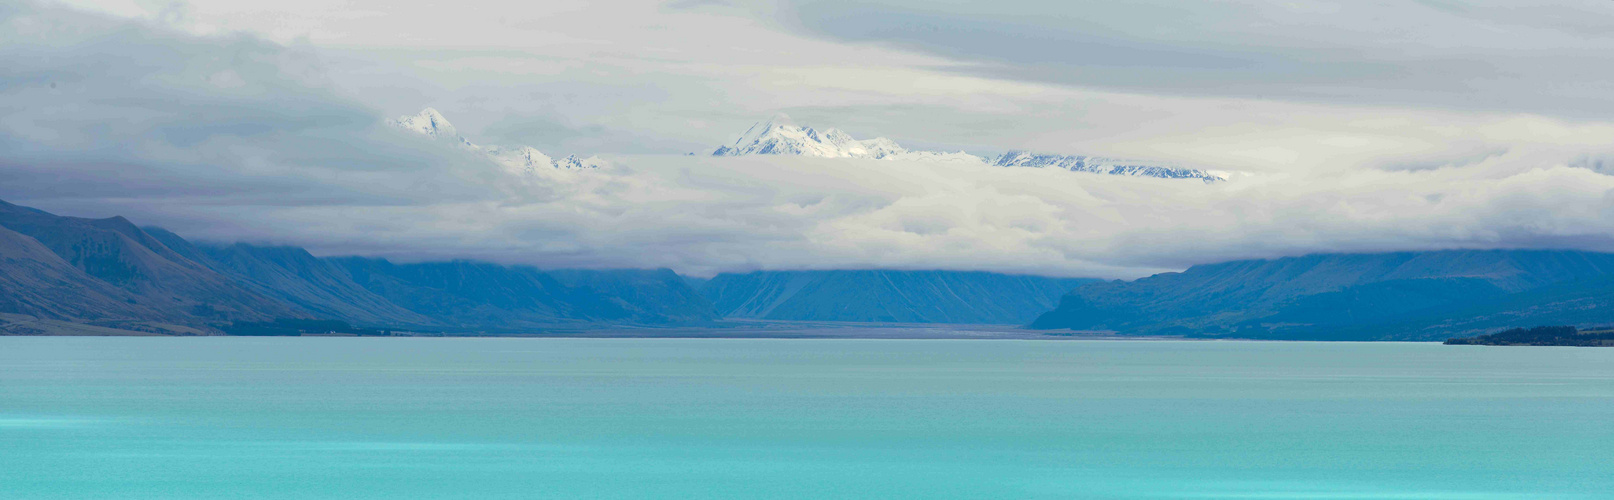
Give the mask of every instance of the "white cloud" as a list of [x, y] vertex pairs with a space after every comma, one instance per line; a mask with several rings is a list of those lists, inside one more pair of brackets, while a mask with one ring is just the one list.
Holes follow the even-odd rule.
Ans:
[[[511, 189], [479, 202], [386, 206], [244, 207], [220, 218], [251, 220], [279, 229], [280, 238], [335, 252], [356, 252], [414, 258], [463, 256], [555, 266], [666, 266], [697, 273], [758, 268], [947, 268], [1122, 277], [1231, 258], [1334, 251], [1371, 251], [1465, 247], [1574, 247], [1613, 250], [1614, 178], [1576, 167], [1522, 168], [1508, 158], [1485, 165], [1423, 171], [1360, 171], [1321, 177], [1251, 178], [1221, 184], [1080, 174], [1059, 171], [891, 161], [770, 157], [723, 158], [631, 155], [614, 159], [632, 171], [533, 179], [539, 190]], [[262, 232], [249, 230], [213, 236], [250, 238]]]

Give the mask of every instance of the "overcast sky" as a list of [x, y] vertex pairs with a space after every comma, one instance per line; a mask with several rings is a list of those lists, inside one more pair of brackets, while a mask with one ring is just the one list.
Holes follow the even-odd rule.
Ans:
[[[475, 258], [552, 267], [667, 267], [693, 274], [764, 269], [881, 267], [967, 269], [1124, 278], [1222, 260], [1322, 252], [1481, 248], [1614, 248], [1614, 2], [1403, 1], [1054, 2], [830, 1], [728, 2], [722, 0], [486, 2], [317, 1], [243, 2], [116, 1], [0, 2], [0, 199], [72, 215], [123, 215], [203, 240], [303, 245], [320, 254], [361, 254], [403, 259]], [[731, 141], [755, 121], [783, 112], [804, 125], [841, 128], [860, 138], [886, 136], [912, 148], [992, 154], [1012, 149], [1129, 157], [1240, 172], [1222, 183], [872, 160], [685, 156]], [[512, 176], [484, 158], [388, 127], [383, 120], [431, 106], [443, 112], [468, 139], [484, 144], [535, 146], [552, 156], [601, 155], [614, 165], [602, 172]]]

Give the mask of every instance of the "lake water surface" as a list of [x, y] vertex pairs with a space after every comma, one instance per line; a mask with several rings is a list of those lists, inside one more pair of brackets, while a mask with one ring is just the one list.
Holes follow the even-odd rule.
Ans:
[[0, 498], [52, 499], [683, 498], [1501, 499], [1614, 498], [1614, 349], [1445, 346], [1432, 344], [1106, 341], [425, 338], [0, 338]]

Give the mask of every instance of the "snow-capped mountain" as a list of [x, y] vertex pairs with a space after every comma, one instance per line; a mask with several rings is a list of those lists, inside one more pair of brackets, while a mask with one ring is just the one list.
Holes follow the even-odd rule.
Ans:
[[[1177, 179], [1197, 179], [1207, 183], [1227, 180], [1227, 174], [1215, 171], [1177, 167], [1158, 163], [1080, 155], [1039, 154], [1020, 151], [1012, 151], [991, 159], [960, 152], [911, 151], [884, 137], [859, 140], [838, 129], [830, 128], [821, 130], [797, 125], [782, 114], [771, 120], [755, 124], [730, 146], [719, 147], [712, 152], [712, 156], [786, 155], [831, 158], [851, 158], [980, 164], [1001, 167], [1056, 168], [1078, 172]], [[608, 164], [596, 156], [584, 158], [572, 154], [557, 160], [530, 146], [501, 147], [477, 145], [460, 135], [455, 127], [436, 109], [426, 108], [418, 114], [387, 121], [391, 125], [439, 140], [451, 140], [463, 148], [484, 154], [497, 163], [517, 172], [534, 172], [543, 167], [564, 170], [598, 169]]]
[[1174, 179], [1198, 179], [1208, 183], [1226, 180], [1226, 173], [1157, 164], [1146, 162], [1078, 155], [1034, 154], [1015, 150], [991, 159], [960, 152], [911, 151], [884, 137], [859, 141], [839, 129], [831, 128], [820, 130], [796, 125], [782, 114], [773, 119], [755, 124], [730, 146], [722, 146], [712, 152], [712, 156], [785, 155], [837, 158], [860, 158], [941, 162], [963, 162], [1005, 167], [1061, 168], [1072, 171], [1114, 175], [1141, 176]]
[[530, 146], [505, 147], [497, 146], [481, 146], [473, 143], [459, 134], [456, 128], [438, 111], [432, 108], [426, 108], [416, 115], [387, 120], [387, 124], [440, 140], [451, 140], [463, 148], [484, 154], [497, 163], [518, 172], [531, 172], [540, 167], [545, 167], [564, 170], [595, 169], [607, 165], [605, 161], [594, 155], [584, 159], [572, 154], [558, 161]]
[[387, 122], [391, 125], [435, 138], [447, 138], [468, 143], [464, 138], [460, 136], [455, 127], [439, 112], [433, 108], [427, 107], [418, 114], [413, 116], [404, 116]]
[[1078, 155], [1035, 154], [1021, 151], [1010, 151], [989, 162], [993, 166], [1010, 167], [1059, 168], [1079, 172], [1087, 172], [1114, 175], [1140, 176], [1177, 179], [1199, 179], [1207, 183], [1226, 180], [1227, 174], [1213, 171], [1152, 164], [1136, 161]]
[[883, 137], [866, 140], [857, 140], [839, 129], [831, 128], [822, 131], [796, 125], [783, 115], [779, 115], [771, 120], [755, 124], [730, 146], [719, 147], [713, 152], [712, 156], [737, 156], [758, 154], [790, 155], [835, 158], [870, 158], [879, 159], [908, 152], [889, 139]]
[[568, 155], [567, 157], [556, 160], [551, 160], [551, 164], [557, 168], [564, 169], [596, 169], [608, 165], [606, 161], [596, 156], [590, 156], [586, 158], [580, 157], [576, 155]]
[[502, 148], [495, 146], [480, 149], [496, 161], [507, 166], [523, 167], [554, 166], [554, 160], [547, 155], [536, 149], [529, 146], [522, 146], [511, 148]]

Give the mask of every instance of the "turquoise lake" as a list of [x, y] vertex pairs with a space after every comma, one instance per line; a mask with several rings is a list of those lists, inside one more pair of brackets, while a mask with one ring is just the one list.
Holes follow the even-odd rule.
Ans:
[[0, 338], [0, 498], [47, 499], [960, 498], [1205, 499], [1429, 499], [1614, 498], [1614, 349], [1491, 347], [1403, 343], [1092, 341], [443, 338]]

